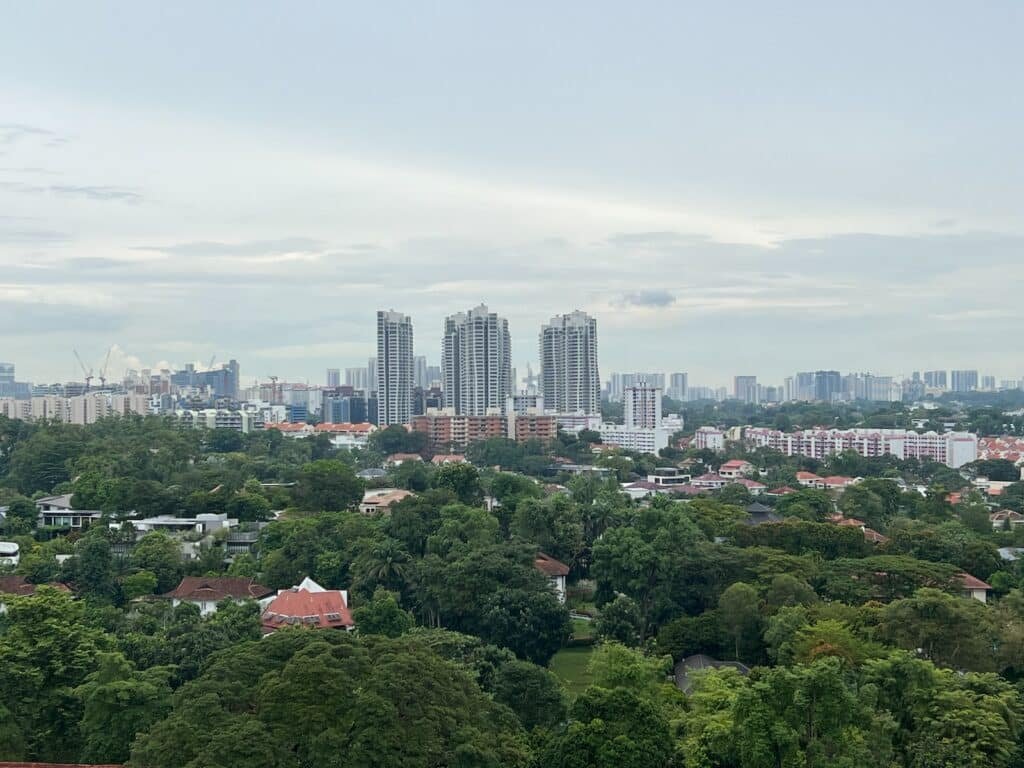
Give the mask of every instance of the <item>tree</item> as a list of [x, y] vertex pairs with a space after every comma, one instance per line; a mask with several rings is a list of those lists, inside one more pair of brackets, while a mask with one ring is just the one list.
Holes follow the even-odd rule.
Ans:
[[295, 493], [296, 501], [300, 508], [309, 511], [324, 511], [331, 512], [357, 508], [363, 497], [363, 484], [348, 465], [336, 460], [322, 459], [305, 465], [300, 471], [296, 482]]
[[813, 589], [805, 582], [789, 574], [784, 573], [774, 576], [765, 597], [767, 607], [774, 610], [786, 606], [809, 605], [817, 602], [817, 596]]
[[431, 480], [431, 487], [438, 489], [445, 489], [451, 491], [462, 504], [473, 506], [481, 504], [483, 500], [483, 493], [478, 470], [472, 465], [467, 463], [445, 464], [437, 470]]
[[516, 714], [523, 726], [529, 730], [537, 727], [554, 728], [563, 722], [567, 713], [567, 707], [561, 683], [552, 672], [529, 662], [515, 660], [498, 667], [493, 685], [494, 700], [507, 706]]
[[82, 717], [80, 727], [83, 742], [82, 759], [94, 763], [121, 763], [128, 759], [130, 746], [137, 733], [144, 732], [168, 713], [171, 705], [170, 668], [156, 667], [140, 672], [135, 671], [130, 663], [119, 653], [99, 653], [96, 660], [96, 667], [73, 692], [82, 703]]
[[41, 586], [32, 597], [6, 597], [5, 631], [0, 632], [0, 699], [8, 711], [9, 722], [14, 724], [22, 736], [23, 752], [19, 755], [4, 755], [44, 761], [77, 761], [79, 748], [78, 737], [79, 710], [71, 695], [74, 688], [82, 683], [94, 667], [97, 653], [110, 647], [109, 639], [86, 620], [86, 604], [50, 587]]
[[226, 453], [235, 452], [243, 450], [245, 443], [244, 437], [242, 433], [236, 430], [227, 428], [215, 428], [206, 433], [206, 446], [209, 451], [213, 453]]
[[486, 641], [508, 648], [520, 658], [545, 666], [551, 658], [562, 646], [570, 635], [570, 624], [568, 611], [553, 594], [522, 589], [501, 589], [485, 602], [481, 635]]
[[599, 617], [594, 623], [597, 636], [604, 640], [609, 640], [617, 642], [629, 647], [634, 647], [639, 644], [641, 616], [639, 608], [635, 601], [624, 595], [618, 595], [613, 601], [603, 607]]
[[180, 582], [183, 571], [182, 556], [179, 543], [165, 533], [157, 531], [146, 534], [140, 539], [131, 552], [131, 565], [138, 569], [148, 571], [157, 577], [157, 589], [161, 592], [171, 591]]
[[895, 601], [884, 608], [880, 628], [880, 636], [899, 647], [909, 650], [918, 650], [937, 665], [977, 671], [991, 671], [995, 669], [995, 659], [992, 649], [997, 645], [998, 633], [987, 608], [977, 601], [954, 596], [933, 588], [924, 588], [915, 592], [913, 596]]
[[806, 521], [819, 522], [826, 520], [833, 512], [833, 502], [831, 497], [826, 491], [815, 489], [803, 489], [793, 493], [787, 494], [778, 501], [774, 509], [781, 517], [796, 517]]
[[243, 522], [256, 521], [264, 521], [269, 519], [272, 511], [270, 502], [263, 495], [245, 492], [236, 495], [229, 500], [226, 507], [226, 511], [229, 516]]
[[743, 652], [742, 658], [749, 660], [755, 656], [759, 645], [761, 620], [760, 613], [760, 602], [756, 588], [739, 581], [725, 590], [720, 597], [718, 609], [723, 626], [727, 629], [734, 642], [735, 659], [741, 659], [741, 648]]
[[426, 432], [412, 431], [401, 425], [391, 425], [383, 429], [379, 429], [370, 435], [369, 442], [369, 448], [385, 456], [397, 453], [421, 453], [425, 451], [427, 446], [427, 436]]
[[120, 582], [122, 592], [126, 601], [130, 602], [136, 598], [154, 594], [158, 588], [158, 580], [155, 574], [146, 570], [142, 570], [135, 573], [121, 577]]
[[531, 757], [524, 730], [513, 714], [483, 693], [468, 674], [408, 635], [397, 639], [339, 633], [286, 631], [234, 647], [230, 653], [217, 655], [201, 677], [177, 692], [171, 714], [136, 740], [129, 765], [150, 768], [254, 765], [263, 768], [296, 768], [300, 766], [373, 766], [398, 765], [419, 768], [443, 765], [525, 768]]
[[371, 601], [353, 610], [353, 618], [360, 633], [382, 635], [389, 637], [398, 637], [406, 633], [414, 626], [415, 622], [411, 614], [401, 608], [394, 594], [379, 588], [374, 594]]
[[28, 535], [35, 529], [38, 516], [38, 511], [35, 504], [30, 499], [19, 495], [8, 502], [7, 509], [5, 514], [3, 531], [5, 535], [10, 536]]
[[90, 531], [77, 542], [74, 556], [64, 564], [63, 569], [66, 575], [66, 580], [71, 582], [79, 594], [101, 603], [112, 603], [118, 596], [118, 591], [114, 576], [113, 560], [110, 545], [102, 530], [96, 529]]
[[526, 541], [533, 542], [540, 550], [573, 567], [584, 548], [584, 534], [582, 516], [577, 506], [568, 496], [559, 494], [542, 500], [527, 498], [517, 505], [511, 520], [511, 532]]
[[612, 690], [590, 686], [576, 701], [572, 707], [568, 726], [545, 744], [537, 763], [551, 768], [665, 768], [670, 765], [673, 751], [673, 744], [668, 724], [654, 703], [624, 688]]

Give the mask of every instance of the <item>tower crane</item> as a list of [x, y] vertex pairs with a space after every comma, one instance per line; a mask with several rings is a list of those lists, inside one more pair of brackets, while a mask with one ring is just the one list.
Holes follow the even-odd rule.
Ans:
[[104, 361], [104, 362], [99, 374], [99, 379], [101, 383], [101, 387], [105, 387], [107, 379], [106, 377], [110, 356], [113, 348], [112, 346], [108, 348]]
[[87, 368], [76, 349], [73, 350], [75, 358], [76, 358], [83, 372], [85, 380], [85, 389], [87, 392], [90, 388], [91, 382], [93, 378], [93, 371], [91, 368]]

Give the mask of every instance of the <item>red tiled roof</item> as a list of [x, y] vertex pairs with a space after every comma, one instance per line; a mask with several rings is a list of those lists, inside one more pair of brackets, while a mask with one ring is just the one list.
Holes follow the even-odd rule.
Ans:
[[568, 566], [542, 552], [537, 554], [534, 564], [536, 568], [550, 577], [567, 576], [570, 570]]
[[992, 590], [991, 586], [979, 579], [968, 573], [964, 572], [956, 575], [958, 576], [964, 589], [971, 590]]
[[750, 463], [744, 460], [729, 460], [722, 464], [720, 468], [740, 468], [744, 466], [751, 466]]
[[821, 480], [822, 478], [814, 473], [805, 471], [799, 471], [795, 474], [798, 480]]
[[422, 461], [422, 456], [415, 453], [396, 453], [387, 457], [387, 462], [394, 462], [398, 461], [402, 462], [407, 461]]
[[784, 495], [797, 492], [797, 490], [792, 488], [788, 486], [783, 486], [778, 488], [773, 489], [766, 491], [770, 495]]
[[268, 422], [264, 424], [264, 430], [277, 430], [281, 432], [294, 432], [301, 431], [308, 428], [307, 424], [302, 422], [298, 423], [282, 422], [283, 423]]
[[320, 592], [310, 592], [304, 589], [291, 589], [280, 593], [267, 607], [262, 614], [261, 621], [264, 632], [271, 632], [277, 629], [293, 626], [303, 626], [317, 628], [347, 628], [355, 625], [342, 592], [337, 590], [327, 590]]
[[273, 590], [256, 583], [251, 578], [237, 577], [200, 577], [190, 576], [184, 578], [175, 590], [165, 594], [164, 597], [192, 601], [218, 601], [226, 598], [241, 599], [259, 599], [273, 594]]
[[765, 484], [746, 478], [740, 478], [732, 481], [732, 484], [739, 484], [749, 489], [760, 488], [766, 488]]
[[315, 432], [328, 433], [332, 432], [341, 433], [368, 433], [374, 431], [374, 425], [370, 423], [349, 423], [322, 423], [315, 426]]
[[847, 485], [853, 482], [853, 478], [842, 476], [831, 476], [823, 478], [826, 485]]
[[440, 465], [448, 463], [466, 463], [466, 459], [464, 455], [458, 454], [441, 454], [433, 456], [432, 463], [436, 465]]
[[[4, 594], [22, 596], [30, 596], [35, 594], [36, 590], [39, 585], [28, 582], [24, 576], [16, 575], [8, 575], [4, 576], [0, 576], [0, 594]], [[65, 585], [61, 583], [48, 583], [47, 586], [66, 592], [70, 592], [70, 589]]]

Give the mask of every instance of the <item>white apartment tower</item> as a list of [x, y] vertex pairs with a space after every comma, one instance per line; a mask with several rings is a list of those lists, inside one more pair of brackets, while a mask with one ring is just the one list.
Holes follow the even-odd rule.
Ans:
[[446, 405], [454, 408], [457, 415], [484, 416], [492, 409], [504, 410], [507, 398], [513, 393], [511, 361], [511, 343], [507, 320], [488, 310], [485, 304], [468, 311], [447, 317], [444, 326], [442, 365], [442, 378]]
[[406, 424], [411, 420], [414, 371], [413, 340], [413, 329], [410, 317], [394, 311], [377, 311], [377, 342], [376, 373], [378, 397], [378, 424], [382, 427], [397, 424]]
[[661, 427], [662, 417], [662, 389], [641, 383], [637, 385], [626, 387], [623, 394], [624, 416], [624, 425], [628, 428], [640, 428], [653, 429]]
[[597, 358], [597, 338], [596, 319], [580, 311], [575, 311], [569, 314], [554, 316], [549, 323], [542, 326], [539, 338], [539, 346], [541, 366], [539, 390], [546, 407], [560, 413], [578, 413], [593, 414], [600, 413], [600, 383]]

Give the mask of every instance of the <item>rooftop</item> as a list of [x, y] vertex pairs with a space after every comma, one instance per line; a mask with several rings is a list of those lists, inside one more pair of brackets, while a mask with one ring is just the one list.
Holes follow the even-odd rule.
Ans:
[[189, 576], [184, 578], [175, 590], [165, 594], [164, 597], [181, 600], [210, 602], [219, 601], [226, 598], [239, 599], [259, 599], [273, 594], [273, 590], [256, 583], [253, 579], [241, 577], [209, 577]]

